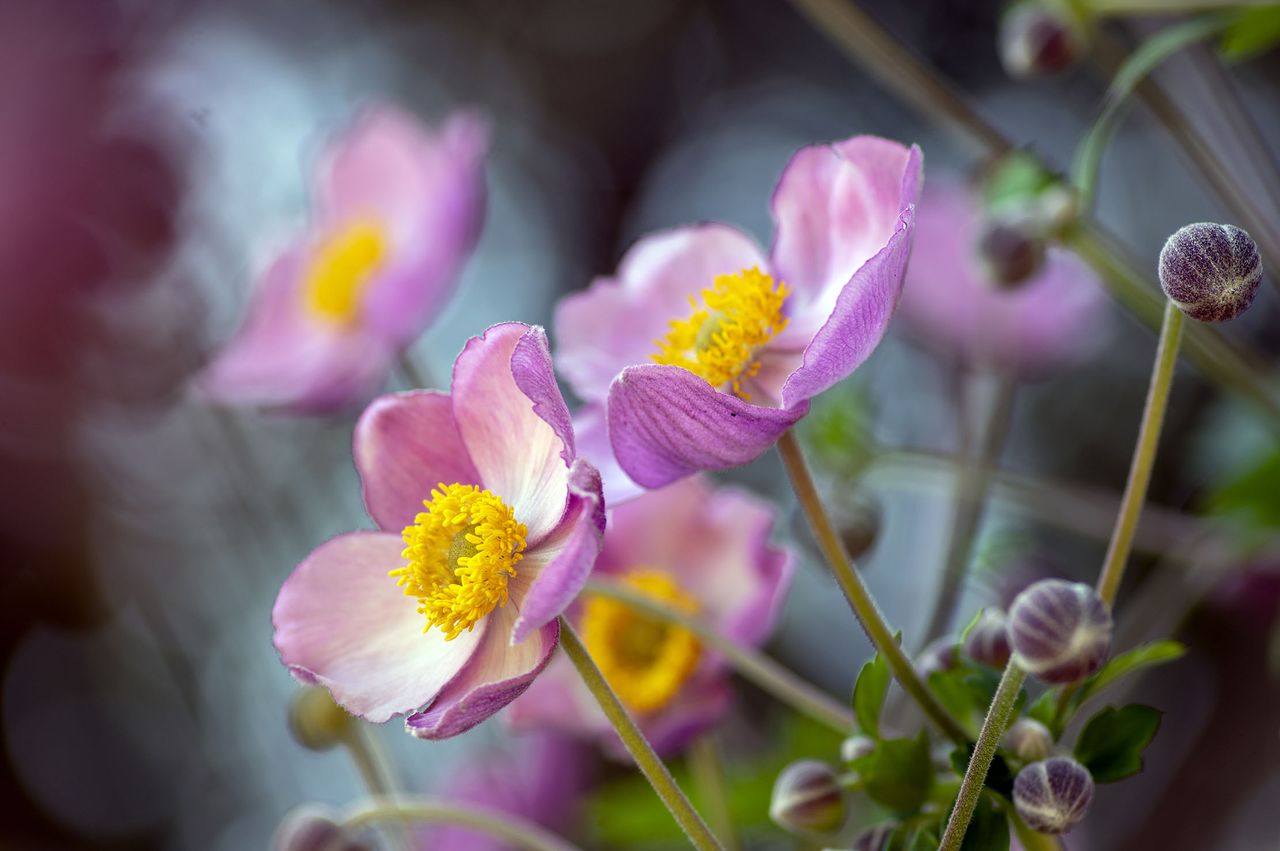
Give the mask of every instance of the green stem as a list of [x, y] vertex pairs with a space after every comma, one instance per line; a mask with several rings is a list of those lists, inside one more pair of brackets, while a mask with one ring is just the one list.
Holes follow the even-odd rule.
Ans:
[[[397, 794], [399, 790], [389, 757], [369, 727], [356, 719], [352, 719], [342, 740], [370, 793], [375, 796], [382, 797]], [[397, 846], [408, 851], [414, 847], [413, 841], [403, 824], [395, 826], [394, 841]]]
[[1001, 739], [1008, 725], [1017, 701], [1017, 696], [1025, 678], [1025, 673], [1011, 660], [1006, 667], [986, 716], [940, 844], [939, 851], [958, 851], [978, 802], [989, 769]]
[[708, 821], [714, 826], [714, 830], [727, 851], [738, 851], [740, 844], [737, 837], [730, 808], [724, 768], [718, 743], [713, 732], [705, 732], [694, 739], [689, 750], [689, 766], [705, 809], [708, 813]]
[[460, 826], [488, 834], [525, 851], [581, 851], [578, 847], [532, 822], [506, 811], [433, 797], [393, 798], [379, 795], [371, 799], [359, 810], [344, 820], [343, 827], [352, 832], [384, 822], [394, 822], [403, 827], [413, 823], [447, 824]]
[[595, 664], [572, 625], [563, 616], [559, 619], [561, 645], [637, 765], [675, 820], [698, 851], [723, 851], [722, 847], [681, 790], [668, 770], [639, 729]]
[[650, 616], [680, 625], [697, 635], [701, 641], [723, 656], [745, 678], [769, 693], [781, 702], [845, 735], [852, 731], [855, 722], [852, 712], [841, 702], [837, 701], [768, 657], [743, 646], [723, 635], [700, 618], [677, 609], [621, 583], [597, 577], [587, 581], [584, 592], [618, 600]]
[[921, 679], [902, 649], [847, 555], [817, 492], [803, 455], [793, 431], [788, 431], [779, 440], [777, 445], [798, 500], [807, 517], [816, 539], [851, 607], [875, 649], [881, 654], [904, 691], [916, 701], [929, 719], [948, 737], [961, 744], [968, 742], [966, 731], [940, 704]]

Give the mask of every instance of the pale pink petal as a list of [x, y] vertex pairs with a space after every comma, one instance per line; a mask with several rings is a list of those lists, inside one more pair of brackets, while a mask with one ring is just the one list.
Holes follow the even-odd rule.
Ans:
[[411, 523], [437, 484], [479, 484], [480, 480], [454, 424], [450, 396], [437, 391], [421, 390], [382, 396], [371, 403], [356, 423], [353, 439], [354, 462], [360, 476], [365, 505], [371, 517], [384, 530], [398, 532]]
[[514, 730], [553, 730], [580, 738], [593, 738], [612, 732], [612, 727], [568, 657], [561, 653], [555, 655], [548, 666], [529, 687], [527, 691], [511, 704], [503, 717]]
[[633, 481], [621, 468], [617, 461], [608, 437], [605, 405], [601, 403], [582, 408], [574, 417], [573, 423], [578, 455], [592, 463], [601, 474], [605, 502], [611, 509], [646, 492], [644, 488]]
[[376, 532], [345, 534], [322, 544], [295, 569], [282, 586], [273, 609], [274, 642], [282, 661], [300, 680], [325, 686], [341, 706], [375, 724], [428, 703], [463, 669], [480, 643], [481, 631], [464, 632], [451, 642], [438, 630], [423, 631], [426, 624], [414, 598], [406, 596], [388, 572], [402, 565], [403, 542], [398, 535]]
[[[714, 726], [731, 709], [732, 691], [722, 676], [713, 675], [695, 676], [682, 687], [671, 704], [641, 720], [642, 730], [660, 756], [669, 757], [678, 754], [698, 735]], [[611, 728], [609, 748], [616, 758], [629, 761], [621, 742]]]

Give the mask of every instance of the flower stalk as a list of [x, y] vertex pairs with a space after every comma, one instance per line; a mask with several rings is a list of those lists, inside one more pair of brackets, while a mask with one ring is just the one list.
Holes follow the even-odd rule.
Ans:
[[739, 851], [741, 845], [735, 832], [726, 783], [726, 775], [719, 745], [713, 732], [706, 732], [695, 738], [690, 747], [688, 761], [690, 770], [711, 824], [727, 851]]
[[524, 851], [581, 851], [578, 847], [536, 824], [511, 813], [481, 806], [425, 796], [418, 797], [374, 796], [342, 823], [349, 832], [387, 822], [394, 822], [404, 827], [410, 824], [448, 824], [461, 826], [488, 834]]

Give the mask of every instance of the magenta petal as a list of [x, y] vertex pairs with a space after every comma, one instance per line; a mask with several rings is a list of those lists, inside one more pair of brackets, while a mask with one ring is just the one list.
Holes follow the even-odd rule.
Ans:
[[447, 642], [439, 630], [423, 631], [425, 624], [413, 598], [407, 597], [387, 571], [402, 565], [403, 542], [398, 535], [379, 533], [348, 533], [324, 543], [299, 564], [282, 586], [273, 609], [274, 643], [283, 663], [302, 681], [324, 685], [343, 708], [376, 724], [427, 703], [463, 670], [480, 644], [481, 631], [464, 632]]
[[807, 401], [789, 409], [763, 408], [716, 390], [695, 374], [675, 366], [645, 365], [628, 368], [614, 382], [610, 391], [607, 414], [610, 439], [621, 468], [640, 485], [655, 489], [698, 471], [726, 469], [744, 464], [759, 456], [808, 411]]
[[549, 662], [558, 644], [559, 626], [557, 621], [550, 622], [523, 644], [513, 645], [508, 641], [516, 615], [515, 606], [509, 603], [488, 616], [483, 639], [469, 663], [439, 694], [429, 707], [406, 718], [406, 730], [421, 739], [443, 739], [465, 732], [485, 720], [522, 694]]
[[[714, 726], [731, 708], [732, 691], [722, 676], [703, 676], [686, 683], [673, 703], [643, 721], [642, 730], [658, 754], [665, 757], [673, 756], [682, 750], [698, 735]], [[628, 759], [621, 742], [610, 728], [611, 750], [617, 758]]]
[[440, 484], [479, 484], [480, 480], [454, 424], [450, 397], [437, 391], [423, 390], [381, 396], [372, 402], [356, 424], [353, 440], [353, 456], [361, 481], [365, 505], [371, 517], [384, 530], [398, 532], [412, 523], [433, 488]]
[[528, 591], [519, 601], [520, 614], [511, 637], [513, 643], [523, 642], [530, 632], [554, 620], [578, 595], [589, 575], [602, 546], [605, 523], [604, 503], [599, 474], [590, 463], [580, 459], [574, 463], [569, 482], [570, 502], [562, 523], [556, 530], [525, 555], [517, 570], [533, 579]]

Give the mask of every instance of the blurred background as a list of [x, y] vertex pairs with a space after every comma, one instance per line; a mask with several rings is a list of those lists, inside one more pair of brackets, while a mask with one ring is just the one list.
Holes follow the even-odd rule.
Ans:
[[[306, 752], [287, 735], [284, 712], [295, 687], [271, 647], [270, 608], [283, 577], [321, 540], [367, 524], [350, 458], [351, 414], [310, 421], [211, 407], [191, 397], [188, 383], [237, 325], [264, 254], [306, 214], [306, 168], [325, 136], [367, 99], [393, 99], [431, 121], [453, 106], [475, 105], [493, 122], [488, 223], [455, 300], [410, 353], [419, 372], [442, 377], [465, 339], [497, 320], [549, 323], [555, 298], [612, 271], [625, 247], [651, 229], [710, 219], [729, 221], [770, 242], [769, 192], [791, 153], [802, 145], [870, 132], [922, 146], [929, 181], [974, 170], [981, 160], [858, 68], [789, 4], [738, 0], [580, 0], [148, 2], [144, 0], [2, 0], [0, 14], [0, 659], [2, 741], [0, 847], [20, 849], [263, 849], [286, 810], [303, 801], [343, 804], [362, 794], [359, 776], [342, 753]], [[1071, 848], [1264, 849], [1280, 845], [1280, 562], [1275, 555], [1280, 476], [1275, 427], [1183, 365], [1179, 373], [1118, 634], [1121, 645], [1173, 634], [1192, 648], [1187, 658], [1140, 681], [1139, 696], [1167, 712], [1143, 774], [1101, 794]], [[996, 486], [961, 609], [965, 613], [1046, 572], [1091, 581], [1100, 562], [1135, 436], [1156, 336], [1118, 307], [1106, 307], [1104, 329], [1076, 364], [1020, 388], [1001, 461], [1025, 486]], [[953, 370], [897, 324], [874, 358], [813, 417], [834, 456], [864, 423], [877, 444], [912, 450], [872, 463], [855, 496], [834, 460], [818, 474], [871, 536], [860, 566], [890, 619], [917, 647], [943, 562], [954, 487], [950, 464], [933, 462], [957, 443]], [[1108, 78], [1088, 64], [1050, 80], [1012, 81], [997, 57], [998, 2], [874, 2], [863, 8], [945, 75], [1005, 135], [1063, 168], [1097, 112]], [[1123, 124], [1103, 165], [1097, 211], [1152, 275], [1164, 237], [1188, 221], [1230, 221], [1149, 113], [1139, 108]], [[807, 555], [770, 653], [841, 697], [870, 650], [815, 556]], [[507, 747], [497, 720], [462, 738], [434, 744], [409, 739], [394, 722], [380, 731], [409, 790], [436, 791], [475, 751]], [[726, 732], [744, 776], [800, 740], [768, 698], [743, 685], [741, 708]], [[1231, 69], [1231, 83], [1271, 152], [1280, 140], [1280, 58], [1270, 54]], [[1270, 363], [1280, 355], [1280, 298], [1266, 281], [1254, 309], [1224, 333]], [[780, 464], [769, 456], [734, 475], [793, 511]], [[582, 842], [617, 848], [607, 788], [582, 817]], [[1161, 79], [1190, 113], [1213, 98], [1175, 61]], [[793, 847], [761, 812], [751, 832], [763, 847]], [[966, 384], [971, 407], [997, 391], [981, 376]], [[810, 554], [802, 522], [784, 522], [779, 533]], [[1209, 121], [1228, 151], [1231, 132]], [[635, 847], [668, 847], [660, 834]]]

